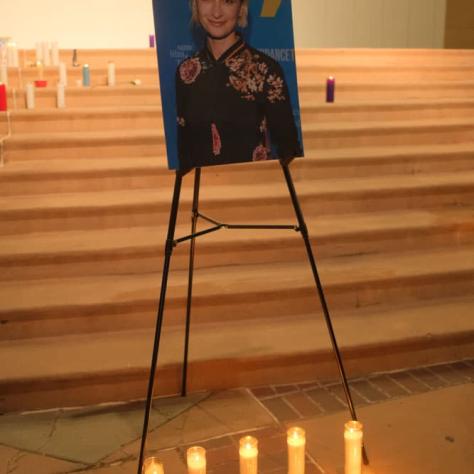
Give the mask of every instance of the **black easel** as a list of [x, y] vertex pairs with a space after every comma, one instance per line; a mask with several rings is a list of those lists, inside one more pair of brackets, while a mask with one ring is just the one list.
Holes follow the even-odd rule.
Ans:
[[[356, 421], [357, 417], [346, 375], [342, 359], [337, 342], [330, 315], [311, 245], [307, 228], [294, 185], [289, 166], [293, 158], [286, 161], [280, 160], [280, 164], [282, 168], [296, 216], [298, 225], [240, 225], [224, 224], [205, 216], [199, 212], [199, 197], [201, 169], [196, 167], [195, 174], [192, 213], [191, 234], [175, 240], [174, 236], [178, 212], [180, 195], [183, 176], [192, 170], [177, 170], [176, 175], [166, 243], [160, 296], [157, 314], [157, 318], [147, 395], [137, 474], [142, 474], [142, 469], [147, 438], [150, 413], [153, 397], [155, 376], [157, 365], [169, 271], [171, 258], [174, 246], [182, 242], [190, 240], [190, 248], [185, 338], [182, 377], [181, 395], [185, 397], [187, 390], [187, 375], [193, 280], [195, 249], [195, 238], [222, 229], [251, 229], [294, 230], [300, 232], [303, 238], [326, 323], [348, 406], [352, 419]], [[199, 217], [214, 225], [202, 231], [196, 232]], [[369, 463], [365, 447], [364, 445], [362, 451], [364, 465]]]

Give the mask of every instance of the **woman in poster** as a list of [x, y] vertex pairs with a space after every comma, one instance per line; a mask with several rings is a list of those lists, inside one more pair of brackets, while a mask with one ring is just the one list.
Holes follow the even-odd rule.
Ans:
[[176, 88], [178, 135], [178, 154], [181, 169], [228, 163], [266, 160], [271, 158], [272, 147], [276, 151], [276, 156], [282, 160], [302, 155], [287, 87], [281, 67], [275, 60], [246, 44], [237, 30], [247, 25], [248, 0], [191, 0], [192, 17], [206, 32], [206, 43], [203, 49], [179, 65], [176, 76]]

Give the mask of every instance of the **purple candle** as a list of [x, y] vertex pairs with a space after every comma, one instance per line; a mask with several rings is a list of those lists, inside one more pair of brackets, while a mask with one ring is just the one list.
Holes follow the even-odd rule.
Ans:
[[149, 46], [150, 48], [154, 48], [155, 46], [155, 35], [149, 35]]
[[331, 76], [327, 79], [326, 90], [326, 102], [331, 103], [333, 103], [335, 99], [335, 77]]

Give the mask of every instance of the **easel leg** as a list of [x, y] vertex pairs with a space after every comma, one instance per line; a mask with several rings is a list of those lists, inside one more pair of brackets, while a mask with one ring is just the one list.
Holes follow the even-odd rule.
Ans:
[[170, 215], [168, 231], [165, 247], [165, 254], [159, 303], [157, 314], [157, 318], [154, 342], [148, 387], [141, 444], [137, 473], [141, 474], [148, 431], [148, 427], [154, 389], [154, 383], [158, 357], [162, 326], [165, 301], [168, 279], [171, 257], [173, 249], [173, 242], [179, 205], [179, 202], [182, 180], [184, 173], [177, 171], [175, 181], [174, 191]]
[[181, 396], [186, 396], [187, 392], [187, 375], [188, 363], [189, 341], [191, 317], [192, 298], [193, 280], [195, 249], [195, 235], [197, 228], [200, 184], [201, 168], [195, 168], [194, 192], [193, 197], [191, 234], [192, 236], [190, 244], [188, 284], [186, 316], [185, 341], [184, 350], [182, 376], [182, 381]]
[[[288, 164], [281, 162], [282, 167], [293, 205], [297, 219], [300, 231], [304, 240], [308, 258], [311, 266], [319, 297], [334, 353], [336, 358], [340, 376], [343, 386], [348, 406], [353, 420], [357, 420], [357, 417], [346, 375], [342, 359], [336, 338], [327, 304], [322, 285], [318, 272], [307, 229], [289, 168]], [[370, 463], [364, 446], [363, 449], [363, 456], [364, 464]]]

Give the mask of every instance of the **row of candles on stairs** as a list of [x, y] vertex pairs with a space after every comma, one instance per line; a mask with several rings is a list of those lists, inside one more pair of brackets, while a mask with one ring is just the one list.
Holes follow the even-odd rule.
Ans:
[[[344, 435], [345, 456], [344, 469], [344, 474], [361, 474], [362, 468], [362, 453], [363, 425], [357, 421], [350, 421], [345, 424]], [[290, 427], [287, 432], [288, 466], [288, 474], [305, 474], [306, 433], [301, 427]], [[239, 441], [240, 474], [258, 474], [258, 440], [251, 436], [244, 436]], [[195, 446], [187, 449], [187, 462], [188, 474], [206, 474], [206, 452], [203, 447]], [[157, 457], [151, 457], [144, 460], [142, 474], [164, 474], [164, 465]]]

